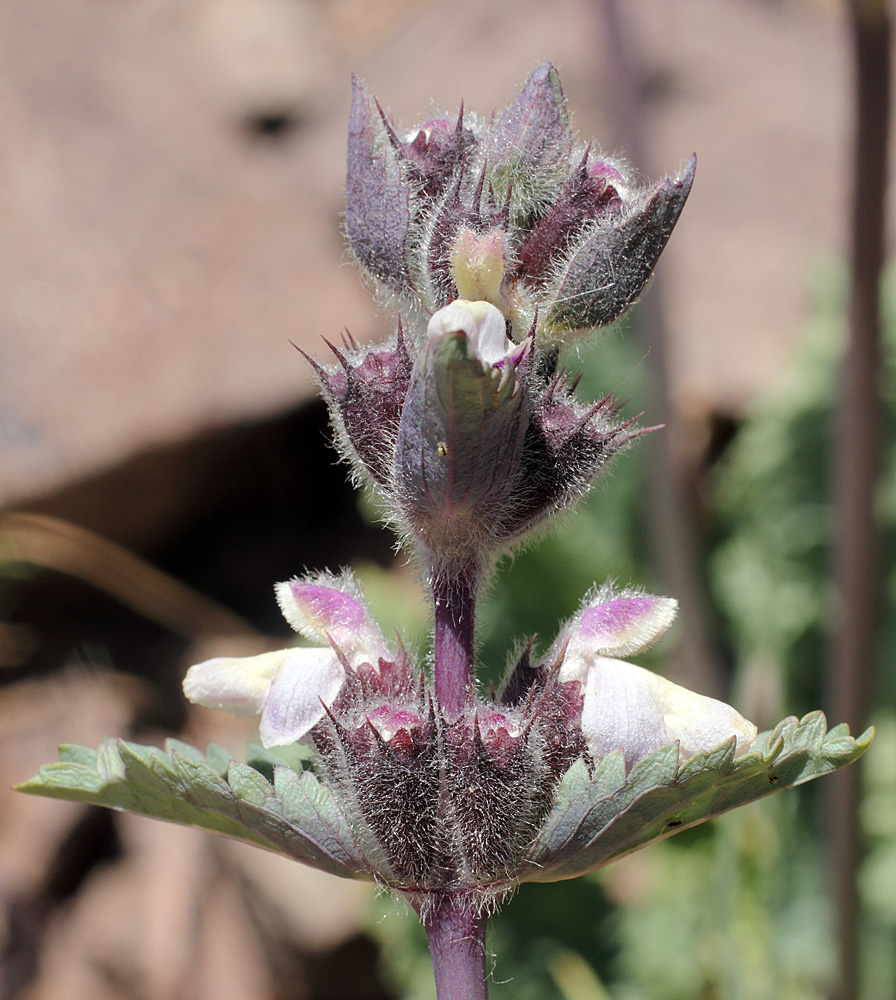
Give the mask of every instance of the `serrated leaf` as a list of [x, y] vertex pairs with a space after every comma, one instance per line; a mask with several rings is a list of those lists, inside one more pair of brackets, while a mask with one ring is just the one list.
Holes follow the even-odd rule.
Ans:
[[663, 749], [636, 765], [622, 786], [609, 792], [599, 767], [592, 778], [580, 760], [568, 771], [560, 785], [553, 808], [528, 853], [522, 880], [554, 881], [573, 877], [596, 869], [639, 848], [736, 807], [832, 771], [859, 758], [874, 736], [871, 729], [857, 739], [849, 738], [847, 729], [839, 725], [828, 733], [823, 713], [815, 712], [799, 720], [786, 718], [773, 732], [760, 734], [752, 751], [736, 760], [731, 740], [676, 767], [677, 745]]
[[714, 749], [699, 752], [684, 763], [679, 772], [677, 780], [681, 781], [708, 769], [726, 775], [733, 765], [736, 751], [736, 737], [732, 738]]
[[59, 747], [59, 756], [60, 762], [79, 764], [91, 768], [95, 767], [97, 756], [97, 752], [93, 749], [73, 744], [64, 744]]
[[18, 791], [130, 811], [233, 837], [337, 875], [368, 880], [388, 877], [389, 871], [376, 863], [381, 859], [368, 857], [331, 793], [309, 772], [298, 775], [288, 767], [276, 765], [273, 785], [258, 770], [228, 757], [223, 768], [225, 752], [216, 746], [207, 757], [181, 741], [169, 741], [166, 749], [110, 740], [103, 743], [97, 752], [73, 745], [62, 748], [60, 762], [45, 766], [36, 777], [18, 787]]
[[125, 767], [115, 740], [104, 740], [97, 751], [95, 764], [97, 773], [107, 781], [120, 779], [124, 777]]
[[596, 790], [603, 795], [608, 795], [616, 791], [625, 784], [626, 776], [624, 755], [620, 749], [609, 754], [601, 760], [595, 772], [592, 780]]
[[167, 738], [165, 742], [165, 752], [171, 756], [179, 755], [199, 763], [206, 764], [222, 778], [226, 777], [232, 756], [227, 750], [215, 744], [209, 744], [204, 755], [201, 751], [189, 744], [174, 738]]
[[[205, 759], [210, 767], [223, 778], [226, 776], [228, 769], [232, 754], [224, 748], [215, 744], [209, 744], [206, 749]], [[201, 759], [201, 752], [197, 751]]]
[[[281, 756], [256, 744], [248, 744], [246, 754], [246, 761], [247, 765], [260, 773], [269, 781], [273, 782], [276, 766], [291, 766]], [[224, 771], [225, 775], [232, 758], [229, 758]]]
[[[100, 804], [98, 797], [105, 782], [103, 777], [94, 769], [81, 764], [61, 761], [43, 767], [38, 777], [18, 786], [18, 790], [36, 794], [45, 794], [55, 798], [76, 800], [91, 804]], [[46, 791], [40, 790], [45, 787]]]
[[238, 797], [255, 805], [264, 806], [268, 804], [269, 800], [275, 797], [273, 787], [259, 772], [237, 760], [233, 760], [230, 764], [227, 777], [227, 782]]

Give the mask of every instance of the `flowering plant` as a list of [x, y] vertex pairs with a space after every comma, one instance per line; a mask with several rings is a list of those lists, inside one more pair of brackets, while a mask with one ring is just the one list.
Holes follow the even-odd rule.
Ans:
[[[440, 1000], [486, 997], [484, 938], [487, 917], [516, 883], [571, 878], [728, 809], [840, 767], [861, 755], [871, 735], [854, 740], [843, 726], [828, 731], [821, 713], [789, 719], [763, 735], [734, 709], [627, 662], [661, 637], [675, 619], [676, 601], [608, 585], [592, 590], [544, 653], [525, 647], [499, 691], [482, 695], [475, 680], [475, 606], [494, 559], [585, 493], [603, 466], [643, 432], [621, 418], [612, 395], [590, 405], [576, 399], [576, 380], [558, 366], [559, 349], [617, 318], [641, 292], [685, 204], [695, 174], [693, 158], [679, 176], [638, 188], [624, 165], [576, 144], [556, 70], [547, 64], [534, 72], [506, 111], [487, 120], [463, 113], [402, 134], [355, 80], [349, 130], [346, 230], [357, 261], [382, 301], [400, 314], [395, 339], [379, 347], [359, 347], [349, 337], [331, 364], [311, 360], [332, 417], [338, 447], [358, 479], [370, 485], [419, 569], [433, 607], [433, 648], [429, 672], [379, 630], [352, 575], [314, 574], [277, 584], [276, 597], [289, 624], [313, 644], [245, 658], [216, 658], [190, 668], [183, 687], [190, 701], [260, 717], [260, 743], [242, 764], [212, 745], [205, 754], [172, 739], [165, 750], [109, 740], [96, 752], [72, 745], [21, 790], [130, 810], [227, 834], [341, 876], [372, 880], [406, 898], [427, 929]], [[302, 771], [278, 757], [276, 749], [299, 741], [313, 747], [312, 763]]]

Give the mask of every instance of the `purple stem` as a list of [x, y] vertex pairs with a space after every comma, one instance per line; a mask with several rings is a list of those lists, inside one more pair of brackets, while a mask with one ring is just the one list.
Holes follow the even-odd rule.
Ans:
[[450, 720], [457, 719], [468, 705], [472, 696], [475, 603], [478, 586], [478, 574], [474, 571], [455, 573], [435, 570], [432, 575], [432, 592], [434, 604], [434, 674], [436, 699], [444, 716]]
[[424, 914], [423, 919], [433, 963], [437, 1000], [488, 1000], [485, 954], [485, 935], [487, 916], [474, 914], [465, 898], [448, 895], [434, 895], [432, 908]]

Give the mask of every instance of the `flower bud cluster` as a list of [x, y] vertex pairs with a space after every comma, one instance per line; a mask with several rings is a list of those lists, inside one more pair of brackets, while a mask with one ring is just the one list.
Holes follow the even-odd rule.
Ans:
[[390, 886], [411, 894], [446, 892], [471, 894], [485, 903], [511, 886], [521, 868], [521, 859], [552, 804], [554, 789], [570, 765], [586, 750], [578, 723], [582, 700], [578, 684], [562, 683], [558, 677], [518, 705], [476, 699], [459, 717], [447, 718], [419, 674], [414, 684], [408, 663], [395, 663], [366, 678], [361, 673], [344, 689], [329, 713], [329, 725], [321, 723], [310, 735], [346, 813], [359, 816], [382, 850], [385, 863], [379, 877]]
[[575, 332], [609, 323], [623, 312], [644, 286], [685, 203], [693, 178], [694, 160], [680, 176], [642, 190], [634, 185], [625, 166], [576, 143], [556, 69], [547, 64], [534, 72], [509, 108], [488, 120], [460, 112], [455, 121], [440, 117], [402, 135], [355, 79], [349, 133], [346, 228], [356, 258], [369, 277], [394, 300], [405, 320], [392, 344], [362, 350], [349, 337], [342, 349], [333, 348], [339, 367], [314, 364], [332, 413], [341, 450], [360, 478], [375, 485], [398, 532], [413, 544], [428, 570], [487, 565], [494, 553], [514, 543], [587, 490], [601, 466], [638, 433], [619, 421], [612, 396], [588, 407], [575, 399], [575, 381], [557, 367], [557, 344]]
[[599, 155], [575, 141], [557, 71], [548, 63], [533, 73], [509, 108], [487, 120], [460, 111], [455, 121], [440, 117], [402, 134], [355, 78], [348, 145], [346, 231], [356, 258], [373, 283], [404, 308], [428, 316], [457, 298], [488, 301], [506, 316], [512, 336], [519, 341], [534, 330], [540, 344], [566, 341], [574, 334], [608, 324], [621, 315], [643, 289], [684, 206], [694, 176], [694, 158], [680, 175], [646, 188], [637, 186], [625, 164]]
[[452, 565], [488, 562], [492, 553], [507, 547], [586, 491], [600, 468], [640, 432], [617, 418], [619, 405], [611, 395], [589, 406], [575, 399], [576, 380], [554, 368], [531, 335], [519, 343], [508, 337], [502, 313], [488, 302], [456, 300], [433, 314], [421, 343], [409, 343], [401, 327], [396, 342], [382, 347], [336, 349], [337, 369], [313, 362], [331, 410], [341, 450], [361, 478], [376, 486], [399, 530], [427, 553], [424, 562]]

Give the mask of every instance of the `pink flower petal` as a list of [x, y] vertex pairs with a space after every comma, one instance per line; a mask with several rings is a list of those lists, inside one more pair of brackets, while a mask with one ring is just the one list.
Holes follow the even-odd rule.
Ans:
[[302, 738], [325, 714], [325, 704], [328, 708], [335, 700], [345, 681], [345, 672], [335, 653], [329, 648], [297, 648], [290, 651], [270, 686], [260, 722], [260, 736], [263, 747], [288, 745]]
[[672, 599], [640, 593], [623, 593], [586, 609], [581, 614], [570, 641], [570, 645], [586, 647], [588, 651], [603, 655], [629, 656], [646, 649], [666, 632], [674, 620], [677, 610], [677, 602]]
[[586, 598], [579, 612], [561, 629], [548, 657], [553, 662], [561, 661], [560, 676], [563, 681], [574, 680], [583, 681], [594, 657], [599, 656], [623, 657], [643, 651], [659, 639], [668, 629], [677, 614], [677, 602], [672, 599], [650, 595], [640, 591], [629, 590], [616, 593], [609, 584], [592, 591]]
[[349, 573], [338, 577], [330, 574], [319, 574], [305, 579], [297, 578], [276, 585], [277, 599], [284, 617], [295, 630], [311, 640], [323, 643], [334, 642], [355, 666], [366, 661], [377, 667], [379, 658], [389, 655], [381, 632], [370, 614], [360, 589]]

